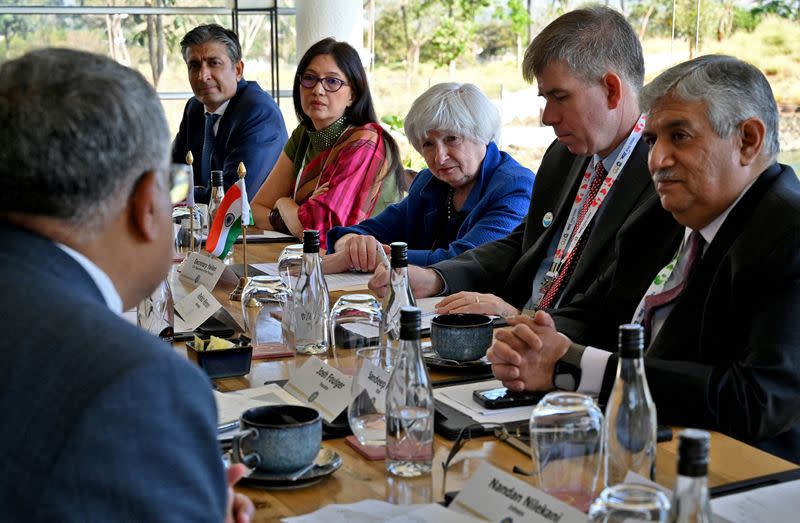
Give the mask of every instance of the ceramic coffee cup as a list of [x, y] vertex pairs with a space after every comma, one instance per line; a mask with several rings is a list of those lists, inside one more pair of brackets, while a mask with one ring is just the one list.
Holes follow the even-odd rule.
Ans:
[[433, 318], [431, 324], [431, 339], [432, 347], [440, 358], [461, 362], [476, 360], [484, 356], [492, 341], [493, 331], [492, 319], [488, 316], [481, 314], [468, 314], [454, 314], [440, 315]]
[[244, 431], [233, 438], [233, 451], [234, 459], [250, 467], [271, 473], [283, 473], [294, 472], [310, 465], [314, 460], [319, 452], [322, 436], [322, 419], [318, 411], [310, 407], [287, 405], [274, 405], [251, 408], [242, 414], [241, 425]]

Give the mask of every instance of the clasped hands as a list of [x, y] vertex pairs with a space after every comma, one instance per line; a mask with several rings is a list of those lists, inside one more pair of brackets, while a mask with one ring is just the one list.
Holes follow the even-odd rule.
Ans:
[[567, 337], [557, 331], [552, 317], [544, 311], [537, 311], [533, 317], [523, 315], [506, 318], [509, 326], [495, 331], [493, 343], [487, 352], [487, 358], [492, 365], [492, 371], [495, 377], [502, 382], [505, 387], [513, 391], [532, 390], [545, 391], [553, 389], [553, 375], [556, 362], [566, 353], [572, 342]]

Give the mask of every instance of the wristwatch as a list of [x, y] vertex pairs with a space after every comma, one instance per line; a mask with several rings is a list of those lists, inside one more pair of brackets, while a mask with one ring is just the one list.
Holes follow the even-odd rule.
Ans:
[[581, 368], [580, 364], [584, 350], [584, 347], [573, 343], [561, 359], [556, 362], [554, 369], [553, 380], [553, 384], [556, 389], [566, 391], [576, 391], [581, 379]]

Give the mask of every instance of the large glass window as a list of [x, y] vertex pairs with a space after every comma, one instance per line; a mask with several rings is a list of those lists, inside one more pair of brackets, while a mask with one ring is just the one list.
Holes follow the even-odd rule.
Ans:
[[[187, 99], [192, 95], [179, 45], [184, 34], [197, 25], [214, 22], [237, 31], [242, 44], [246, 79], [258, 81], [262, 88], [276, 96], [281, 92], [291, 97], [291, 79], [296, 61], [294, 54], [295, 41], [294, 2], [283, 0], [137, 0], [0, 0], [0, 62], [17, 57], [32, 49], [50, 46], [77, 48], [106, 55], [141, 72], [160, 93], [172, 131], [176, 131]], [[287, 126], [294, 120], [290, 99], [278, 100], [287, 116]]]

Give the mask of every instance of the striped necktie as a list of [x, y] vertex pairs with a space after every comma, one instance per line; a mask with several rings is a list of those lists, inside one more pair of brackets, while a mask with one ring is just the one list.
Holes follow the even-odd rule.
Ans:
[[649, 343], [652, 332], [652, 327], [653, 315], [656, 310], [672, 303], [680, 296], [684, 289], [701, 256], [702, 250], [705, 242], [702, 236], [698, 231], [694, 230], [690, 235], [688, 241], [688, 247], [682, 255], [686, 257], [685, 269], [681, 275], [678, 284], [670, 289], [666, 289], [659, 293], [644, 298], [644, 311], [642, 323], [645, 331], [645, 342]]
[[205, 115], [204, 138], [201, 162], [201, 175], [204, 186], [208, 186], [210, 181], [211, 161], [211, 157], [214, 146], [214, 125], [221, 116], [220, 114], [206, 113]]

